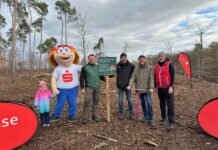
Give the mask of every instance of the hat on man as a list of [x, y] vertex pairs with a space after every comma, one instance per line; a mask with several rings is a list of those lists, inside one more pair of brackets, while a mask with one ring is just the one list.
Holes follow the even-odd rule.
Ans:
[[124, 57], [123, 56], [127, 57], [126, 53], [121, 53], [120, 58]]
[[158, 53], [158, 56], [162, 56], [160, 55], [166, 56], [166, 53], [163, 51], [162, 51]]

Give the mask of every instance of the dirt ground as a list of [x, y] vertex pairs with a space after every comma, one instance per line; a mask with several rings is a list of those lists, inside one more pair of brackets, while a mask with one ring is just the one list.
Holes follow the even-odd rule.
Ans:
[[[111, 150], [131, 150], [136, 149], [140, 150], [155, 149], [168, 149], [173, 150], [182, 149], [208, 149], [213, 150], [218, 149], [218, 140], [204, 133], [198, 124], [196, 118], [199, 108], [207, 101], [218, 96], [218, 85], [216, 84], [206, 82], [197, 80], [193, 80], [193, 89], [190, 88], [190, 82], [188, 82], [184, 76], [177, 76], [176, 80], [177, 84], [175, 88], [175, 130], [170, 132], [169, 132], [158, 124], [160, 117], [159, 101], [155, 92], [153, 96], [154, 117], [156, 124], [156, 128], [149, 128], [146, 123], [143, 123], [139, 121], [133, 121], [126, 117], [123, 121], [119, 121], [118, 116], [118, 98], [116, 90], [115, 78], [110, 79], [110, 84], [111, 90], [110, 94], [111, 102], [111, 123], [106, 123], [106, 104], [105, 95], [101, 93], [100, 100], [100, 110], [101, 122], [98, 123], [90, 121], [87, 125], [82, 125], [81, 118], [83, 103], [83, 97], [79, 92], [77, 110], [77, 122], [73, 123], [67, 123], [67, 103], [62, 114], [62, 118], [58, 122], [52, 123], [50, 128], [41, 128], [40, 123], [35, 134], [30, 140], [18, 149], [25, 150], [41, 150], [48, 149], [69, 150], [73, 149], [80, 150], [98, 149]], [[0, 76], [0, 100], [14, 100], [21, 101], [30, 105], [33, 106], [34, 96], [37, 89], [39, 79], [46, 78], [50, 84], [50, 76], [34, 76], [38, 73], [24, 73], [17, 75], [16, 81], [12, 84], [8, 75]], [[95, 134], [106, 136], [118, 141], [114, 141], [106, 140], [93, 136]], [[157, 148], [144, 143], [144, 142], [149, 140], [157, 144]], [[55, 103], [55, 99], [51, 103], [51, 112], [53, 111]], [[126, 100], [124, 100], [125, 113], [128, 109]], [[135, 107], [136, 99], [133, 91], [133, 95], [134, 109]], [[104, 83], [101, 87], [103, 92]], [[37, 109], [35, 110], [37, 115], [38, 115]]]

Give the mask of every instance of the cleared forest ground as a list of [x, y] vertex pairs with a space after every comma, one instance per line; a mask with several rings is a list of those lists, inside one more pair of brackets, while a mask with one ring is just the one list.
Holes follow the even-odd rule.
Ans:
[[[38, 126], [36, 133], [30, 140], [18, 149], [26, 150], [33, 149], [41, 150], [48, 149], [68, 150], [73, 149], [83, 150], [94, 149], [123, 149], [128, 150], [137, 149], [141, 150], [152, 149], [168, 149], [172, 150], [179, 149], [212, 149], [210, 150], [218, 149], [218, 140], [204, 133], [198, 124], [196, 118], [199, 108], [207, 101], [218, 96], [218, 85], [198, 80], [193, 80], [193, 89], [190, 88], [190, 82], [188, 82], [184, 76], [177, 76], [176, 80], [177, 84], [175, 88], [175, 129], [176, 130], [169, 132], [158, 124], [160, 118], [159, 101], [156, 92], [154, 93], [153, 98], [154, 116], [157, 128], [153, 129], [149, 128], [146, 123], [130, 120], [126, 117], [124, 121], [119, 121], [118, 116], [118, 98], [116, 90], [115, 78], [110, 79], [111, 95], [111, 123], [106, 123], [106, 104], [105, 95], [101, 93], [100, 100], [100, 109], [101, 123], [91, 122], [86, 125], [82, 125], [81, 118], [83, 103], [83, 96], [79, 93], [78, 100], [77, 123], [67, 123], [67, 105], [65, 105], [61, 120], [58, 122], [52, 123], [51, 127], [45, 129]], [[18, 75], [16, 81], [12, 84], [8, 75], [0, 76], [0, 100], [18, 100], [33, 106], [34, 95], [38, 87], [38, 80], [45, 77], [50, 84], [50, 76], [41, 76], [35, 77], [36, 73], [23, 73]], [[104, 140], [95, 136], [95, 134], [109, 137], [118, 141], [114, 141]], [[145, 140], [150, 140], [157, 144], [157, 148], [145, 144]], [[55, 103], [55, 99], [51, 103], [51, 111], [52, 113]], [[132, 92], [133, 96], [134, 108], [136, 101], [134, 91]], [[127, 113], [127, 103], [124, 99], [124, 105]], [[102, 92], [104, 88], [104, 85], [102, 85]], [[37, 110], [36, 113], [38, 115]]]

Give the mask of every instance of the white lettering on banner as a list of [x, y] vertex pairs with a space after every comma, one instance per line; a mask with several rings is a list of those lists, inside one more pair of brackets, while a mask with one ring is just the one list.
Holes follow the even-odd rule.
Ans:
[[8, 125], [17, 125], [18, 123], [18, 117], [14, 117], [16, 116], [10, 118], [6, 118], [0, 119], [1, 120], [0, 123], [0, 127], [4, 127], [3, 128], [10, 126]]

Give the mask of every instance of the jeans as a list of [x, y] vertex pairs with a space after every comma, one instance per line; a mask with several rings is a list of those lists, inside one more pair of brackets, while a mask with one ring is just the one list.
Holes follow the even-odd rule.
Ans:
[[57, 95], [57, 99], [56, 104], [53, 115], [55, 117], [60, 118], [61, 114], [63, 110], [64, 105], [67, 99], [67, 101], [69, 106], [68, 109], [68, 117], [71, 118], [69, 117], [74, 117], [75, 119], [76, 115], [77, 101], [78, 87], [75, 87], [71, 89], [58, 89], [60, 93]]
[[123, 89], [118, 88], [118, 92], [119, 102], [119, 113], [123, 113], [123, 98], [124, 92], [125, 92], [128, 103], [129, 110], [129, 114], [132, 114], [133, 113], [132, 100], [131, 90]]
[[170, 123], [174, 123], [174, 98], [173, 94], [169, 94], [168, 91], [169, 88], [158, 88], [158, 95], [160, 102], [161, 115], [163, 122], [166, 118], [166, 104], [167, 102], [168, 114], [168, 118]]
[[[140, 96], [141, 104], [144, 116], [146, 118], [149, 120], [153, 120], [153, 113], [152, 100], [151, 93], [140, 93]], [[145, 100], [146, 97], [146, 102]]]
[[50, 122], [49, 112], [44, 112], [46, 113], [40, 113], [40, 120], [42, 124], [49, 124]]

